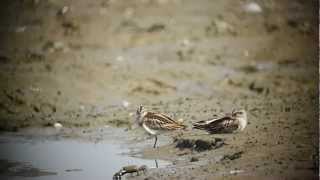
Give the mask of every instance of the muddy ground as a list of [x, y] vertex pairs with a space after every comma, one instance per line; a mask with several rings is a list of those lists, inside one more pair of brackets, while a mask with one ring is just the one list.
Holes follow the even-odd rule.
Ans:
[[[131, 179], [284, 179], [316, 178], [318, 157], [318, 46], [317, 1], [285, 0], [258, 0], [254, 1], [210, 0], [193, 1], [189, 0], [98, 0], [94, 1], [78, 0], [16, 0], [2, 2], [0, 27], [0, 82], [0, 129], [4, 131], [19, 132], [31, 127], [45, 128], [59, 122], [67, 129], [77, 129], [77, 136], [85, 135], [88, 130], [108, 126], [123, 129], [121, 137], [131, 146], [135, 146], [136, 141], [147, 142], [141, 150], [145, 158], [171, 160], [174, 165], [169, 168], [152, 169], [146, 175], [127, 177]], [[152, 110], [166, 113], [175, 119], [182, 118], [189, 127], [193, 122], [209, 118], [218, 113], [229, 112], [234, 108], [244, 108], [248, 111], [249, 124], [243, 133], [224, 135], [209, 135], [204, 132], [189, 129], [182, 134], [172, 133], [159, 137], [160, 148], [152, 149], [153, 139], [142, 139], [146, 136], [142, 129], [133, 128], [133, 117], [136, 107], [141, 104]], [[205, 149], [194, 149], [189, 144], [205, 139]], [[261, 9], [249, 10], [245, 7], [251, 2], [256, 2]], [[94, 137], [104, 138], [103, 134], [97, 131]], [[217, 139], [225, 142], [218, 146], [214, 143]], [[169, 137], [169, 142], [164, 141], [165, 137]]]

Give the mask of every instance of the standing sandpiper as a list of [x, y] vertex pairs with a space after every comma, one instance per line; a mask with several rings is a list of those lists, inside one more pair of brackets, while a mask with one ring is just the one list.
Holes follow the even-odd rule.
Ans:
[[247, 115], [245, 110], [235, 110], [230, 114], [228, 114], [222, 117], [220, 117], [203, 121], [200, 121], [193, 124], [193, 128], [198, 129], [205, 130], [211, 134], [230, 133], [237, 132], [245, 130], [244, 129], [247, 125]]
[[141, 126], [150, 134], [155, 136], [154, 148], [156, 147], [157, 139], [157, 135], [165, 131], [171, 131], [180, 129], [184, 129], [187, 127], [186, 126], [177, 121], [176, 121], [169, 117], [165, 115], [160, 113], [150, 112], [146, 110], [143, 106], [139, 106], [136, 113], [136, 121], [138, 122], [139, 126]]

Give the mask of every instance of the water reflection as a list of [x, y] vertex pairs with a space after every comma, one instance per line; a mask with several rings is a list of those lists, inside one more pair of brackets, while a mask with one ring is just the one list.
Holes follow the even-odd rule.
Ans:
[[[149, 168], [169, 165], [169, 163], [165, 161], [154, 160], [150, 160], [127, 156], [122, 155], [124, 154], [128, 154], [128, 150], [116, 144], [112, 144], [104, 142], [99, 143], [95, 143], [72, 140], [67, 139], [59, 140], [35, 139], [27, 139], [20, 137], [0, 136], [0, 159], [5, 159], [9, 161], [28, 163], [34, 167], [46, 171], [55, 173], [57, 175], [49, 176], [40, 176], [32, 178], [34, 179], [98, 179], [112, 179], [113, 174], [119, 170], [119, 168], [130, 165], [135, 165], [140, 166], [145, 165]], [[4, 177], [6, 173], [0, 172], [0, 177]], [[78, 171], [72, 171], [76, 169]]]

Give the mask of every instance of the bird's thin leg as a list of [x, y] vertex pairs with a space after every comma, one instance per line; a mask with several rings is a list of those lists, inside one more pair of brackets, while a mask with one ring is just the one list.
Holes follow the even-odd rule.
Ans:
[[157, 138], [157, 136], [155, 136], [155, 142], [153, 148], [156, 148]]
[[158, 162], [155, 158], [155, 163], [157, 169], [158, 167]]

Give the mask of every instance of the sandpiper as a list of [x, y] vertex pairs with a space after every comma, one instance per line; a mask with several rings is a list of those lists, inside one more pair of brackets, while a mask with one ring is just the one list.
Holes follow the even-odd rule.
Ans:
[[244, 129], [247, 125], [247, 115], [245, 110], [241, 109], [242, 110], [233, 110], [231, 114], [227, 114], [221, 117], [216, 117], [212, 119], [197, 122], [193, 124], [193, 128], [198, 129], [205, 130], [211, 134], [230, 133], [237, 132], [245, 130]]
[[186, 126], [179, 122], [174, 120], [166, 115], [160, 113], [150, 112], [146, 110], [143, 106], [139, 106], [136, 113], [136, 120], [140, 127], [141, 126], [150, 134], [155, 136], [154, 148], [156, 147], [157, 139], [157, 135], [165, 131], [171, 131], [180, 129], [184, 129], [187, 127]]

